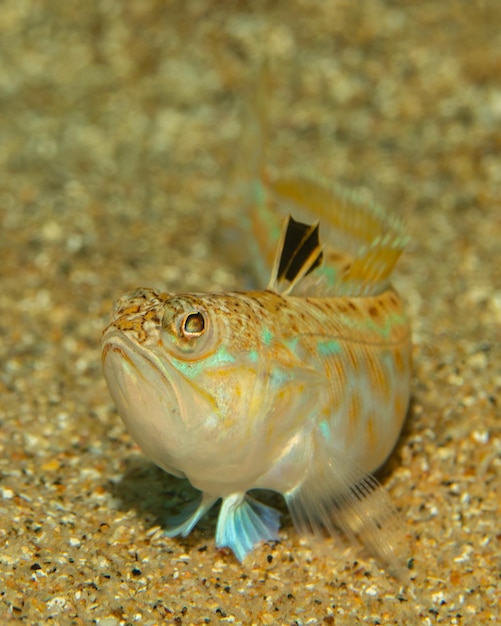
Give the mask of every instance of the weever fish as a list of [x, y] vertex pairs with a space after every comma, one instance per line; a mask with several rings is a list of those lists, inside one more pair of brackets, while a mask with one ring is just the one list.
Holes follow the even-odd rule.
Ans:
[[[399, 221], [314, 179], [288, 178], [270, 179], [264, 173], [254, 182], [256, 199], [249, 223], [255, 240], [267, 239], [263, 260], [276, 248], [267, 289], [241, 292], [168, 294], [142, 287], [115, 302], [110, 323], [103, 333], [103, 368], [108, 388], [119, 413], [135, 441], [152, 461], [174, 476], [187, 478], [202, 495], [177, 526], [166, 530], [167, 536], [188, 535], [202, 516], [222, 498], [216, 530], [216, 546], [231, 548], [240, 561], [261, 541], [279, 540], [279, 512], [247, 494], [255, 488], [282, 493], [298, 531], [336, 534], [336, 526], [359, 540], [396, 570], [401, 569], [397, 514], [387, 493], [372, 475], [385, 461], [396, 444], [405, 418], [410, 395], [411, 345], [409, 323], [400, 297], [390, 285], [390, 276], [407, 240]], [[278, 207], [300, 216], [317, 215], [321, 223], [279, 217]]]

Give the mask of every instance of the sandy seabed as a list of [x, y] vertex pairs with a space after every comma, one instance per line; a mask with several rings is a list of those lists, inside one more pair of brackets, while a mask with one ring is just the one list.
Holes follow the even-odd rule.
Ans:
[[[118, 626], [128, 624], [339, 624], [495, 624], [501, 622], [501, 441], [500, 400], [501, 378], [501, 41], [498, 2], [366, 1], [167, 1], [99, 2], [4, 0], [0, 20], [0, 621], [5, 623]], [[412, 317], [415, 347], [412, 403], [404, 433], [381, 478], [403, 516], [412, 556], [411, 585], [405, 589], [368, 555], [331, 539], [316, 545], [298, 537], [285, 511], [280, 543], [260, 547], [242, 566], [230, 552], [214, 548], [215, 514], [208, 515], [186, 539], [166, 539], [160, 527], [190, 495], [188, 487], [158, 470], [136, 449], [113, 407], [100, 370], [100, 339], [113, 299], [137, 285], [176, 291], [239, 288], [247, 263], [230, 244], [240, 209], [227, 191], [239, 158], [240, 108], [262, 58], [272, 67], [270, 167], [308, 168], [343, 184], [368, 190], [377, 201], [406, 220], [412, 240], [394, 278]]]

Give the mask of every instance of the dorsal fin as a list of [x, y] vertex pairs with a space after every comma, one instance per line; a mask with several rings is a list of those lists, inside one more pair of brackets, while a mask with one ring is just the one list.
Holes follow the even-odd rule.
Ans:
[[290, 216], [285, 220], [277, 249], [268, 288], [278, 293], [286, 294], [290, 292], [299, 281], [321, 264], [323, 254], [319, 239], [319, 227], [318, 223], [311, 225], [299, 222]]
[[365, 201], [355, 193], [336, 188], [331, 188], [322, 181], [312, 178], [297, 177], [270, 181], [269, 186], [273, 191], [278, 205], [282, 205], [282, 210], [294, 211], [308, 219], [321, 218], [325, 244], [323, 267], [309, 279], [301, 284], [301, 294], [306, 295], [344, 295], [353, 296], [377, 294], [388, 287], [392, 271], [407, 242], [403, 227], [398, 219], [385, 213], [382, 209]]
[[[364, 198], [361, 193], [335, 186], [302, 168], [301, 173], [274, 177], [267, 172], [266, 157], [269, 132], [267, 113], [267, 99], [272, 88], [269, 70], [265, 62], [260, 68], [257, 79], [249, 99], [249, 110], [243, 130], [237, 160], [241, 164], [240, 174], [244, 173], [244, 188], [251, 198], [245, 218], [245, 224], [249, 242], [249, 258], [261, 286], [266, 280], [273, 267], [268, 288], [282, 292], [322, 297], [375, 295], [388, 288], [393, 269], [407, 242], [401, 222]], [[297, 256], [293, 252], [305, 235], [304, 229], [299, 235], [293, 236], [294, 223], [313, 230], [320, 220], [322, 228], [322, 242], [323, 250], [321, 267], [314, 263], [305, 271], [300, 271], [308, 256], [305, 251]], [[282, 232], [280, 228], [284, 216], [293, 214], [296, 220], [288, 220]]]

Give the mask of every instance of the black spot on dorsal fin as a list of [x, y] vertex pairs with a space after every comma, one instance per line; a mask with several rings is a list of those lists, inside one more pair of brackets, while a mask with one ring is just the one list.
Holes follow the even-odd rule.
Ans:
[[[278, 280], [285, 279], [291, 283], [300, 274], [303, 276], [309, 273], [321, 264], [322, 256], [322, 252], [320, 248], [319, 235], [319, 224], [310, 225], [302, 223], [289, 216], [288, 222], [282, 249], [277, 276]], [[308, 269], [302, 273], [305, 264], [309, 265]]]
[[284, 293], [289, 293], [297, 282], [321, 264], [323, 254], [319, 239], [319, 227], [318, 223], [311, 225], [299, 222], [289, 216], [284, 229], [278, 248], [269, 288]]

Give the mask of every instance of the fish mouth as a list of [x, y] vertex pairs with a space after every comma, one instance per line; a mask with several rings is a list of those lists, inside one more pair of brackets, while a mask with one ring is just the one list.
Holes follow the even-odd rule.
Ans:
[[133, 438], [146, 455], [158, 465], [170, 473], [180, 476], [185, 475], [180, 466], [180, 459], [193, 437], [193, 433], [197, 426], [197, 414], [201, 420], [207, 413], [206, 400], [199, 398], [197, 403], [189, 400], [195, 395], [191, 383], [170, 364], [167, 357], [160, 358], [151, 348], [146, 349], [136, 343], [119, 331], [107, 330], [103, 337], [102, 361], [104, 374], [110, 394], [122, 419]]

